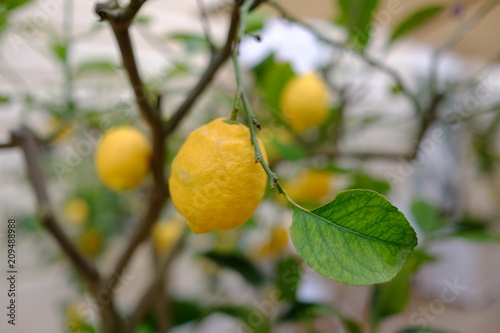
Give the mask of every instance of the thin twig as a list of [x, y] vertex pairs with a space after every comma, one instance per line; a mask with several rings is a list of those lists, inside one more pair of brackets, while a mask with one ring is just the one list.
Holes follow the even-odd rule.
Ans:
[[267, 1], [265, 2], [278, 11], [283, 17], [292, 22], [299, 24], [313, 34], [321, 41], [337, 49], [344, 51], [350, 55], [354, 55], [362, 60], [369, 65], [381, 71], [393, 79], [397, 86], [401, 89], [401, 93], [407, 97], [413, 105], [414, 108], [417, 114], [420, 113], [421, 105], [416, 95], [411, 92], [404, 82], [401, 76], [393, 69], [366, 54], [357, 51], [350, 48], [342, 42], [334, 40], [326, 36], [310, 25], [293, 15], [278, 3], [274, 1]]
[[192, 108], [192, 107], [207, 87], [211, 82], [221, 66], [224, 64], [231, 54], [233, 42], [237, 32], [237, 28], [239, 20], [239, 4], [232, 11], [230, 26], [228, 30], [226, 41], [224, 46], [212, 56], [208, 66], [197, 83], [189, 93], [182, 104], [177, 109], [165, 125], [164, 132], [165, 137], [168, 137]]
[[204, 34], [205, 38], [208, 43], [212, 53], [213, 55], [216, 51], [216, 48], [212, 37], [211, 30], [209, 22], [205, 5], [203, 0], [196, 0], [197, 4], [200, 14], [200, 19]]
[[[129, 316], [124, 333], [132, 333], [137, 326], [151, 308], [164, 294], [159, 294], [158, 291], [165, 280], [168, 268], [172, 262], [181, 251], [185, 244], [187, 233], [185, 231], [183, 235], [169, 252], [161, 258], [157, 269], [155, 275], [150, 283], [148, 288], [141, 299], [133, 313]], [[166, 289], [165, 292], [169, 292]]]

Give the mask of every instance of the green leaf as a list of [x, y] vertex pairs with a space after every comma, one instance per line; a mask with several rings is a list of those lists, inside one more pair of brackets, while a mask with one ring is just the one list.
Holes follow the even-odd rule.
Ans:
[[6, 95], [0, 94], [0, 104], [3, 103], [8, 103], [9, 101], [9, 97]]
[[263, 12], [254, 10], [249, 13], [246, 18], [246, 27], [245, 29], [246, 33], [251, 33], [262, 30], [268, 16], [264, 13]]
[[341, 320], [348, 333], [363, 333], [360, 324], [351, 318], [346, 316], [329, 305], [317, 303], [295, 302], [280, 318], [281, 321], [288, 322], [305, 322], [324, 316], [336, 316]]
[[111, 74], [117, 72], [117, 65], [113, 61], [107, 60], [102, 60], [97, 59], [93, 60], [87, 60], [79, 64], [76, 69], [75, 75], [78, 76], [84, 73], [91, 72], [96, 72], [104, 74]]
[[297, 251], [311, 267], [324, 276], [342, 283], [357, 285], [367, 285], [389, 281], [395, 276], [411, 255], [414, 248], [417, 244], [417, 237], [415, 232], [408, 222], [404, 215], [383, 196], [370, 190], [350, 190], [339, 193], [333, 201], [311, 212], [293, 205], [293, 220], [291, 228], [291, 238]]
[[337, 18], [337, 23], [344, 25], [347, 29], [349, 33], [349, 37], [348, 41], [357, 51], [363, 51], [370, 39], [372, 24], [372, 20], [373, 14], [379, 4], [379, 0], [337, 0], [338, 6], [340, 10], [340, 17]]
[[453, 333], [450, 331], [445, 331], [436, 329], [428, 328], [415, 327], [411, 327], [399, 331], [398, 333]]
[[211, 312], [218, 312], [223, 313], [238, 319], [244, 323], [251, 332], [258, 333], [267, 333], [271, 332], [271, 329], [268, 317], [269, 314], [264, 313], [259, 309], [255, 309], [244, 306], [237, 306], [229, 305], [227, 306], [223, 306], [217, 307], [212, 309]]
[[428, 22], [442, 12], [445, 6], [439, 5], [434, 5], [421, 9], [407, 17], [395, 28], [391, 37], [391, 42], [407, 34], [413, 30], [419, 27]]
[[203, 317], [204, 313], [204, 309], [200, 306], [199, 301], [194, 301], [174, 299], [172, 302], [172, 315], [173, 325], [176, 326], [187, 323], [187, 322], [199, 319]]
[[276, 278], [276, 287], [279, 292], [279, 299], [285, 301], [294, 301], [296, 298], [296, 294], [299, 283], [301, 279], [301, 260], [295, 257], [289, 257], [281, 260], [276, 264], [275, 272]]
[[187, 52], [192, 53], [196, 51], [205, 50], [209, 48], [209, 43], [205, 37], [196, 34], [188, 33], [174, 33], [170, 35], [169, 34], [168, 38], [175, 41], [179, 41], [184, 43], [185, 48]]
[[289, 63], [276, 63], [267, 69], [262, 82], [261, 86], [264, 97], [270, 107], [275, 109], [279, 109], [279, 103], [282, 92], [288, 81], [295, 77], [295, 75]]
[[63, 42], [55, 41], [51, 44], [51, 49], [53, 53], [59, 61], [65, 62], [67, 58], [67, 44]]
[[445, 220], [441, 218], [439, 210], [437, 207], [425, 201], [421, 200], [415, 200], [412, 204], [411, 209], [412, 213], [415, 218], [417, 223], [420, 227], [424, 233], [429, 233], [437, 230], [441, 228], [445, 225]]
[[258, 269], [250, 260], [240, 253], [232, 252], [226, 252], [210, 251], [201, 254], [206, 258], [212, 261], [218, 265], [232, 270], [237, 272], [249, 283], [255, 286], [259, 285], [263, 282], [264, 278], [262, 273]]
[[384, 194], [388, 193], [391, 188], [390, 184], [386, 181], [382, 179], [374, 177], [370, 175], [363, 172], [356, 172], [353, 176], [352, 183], [348, 189], [365, 189], [374, 191], [384, 195]]
[[6, 0], [4, 4], [5, 8], [7, 11], [11, 11], [28, 3], [32, 1], [30, 0]]

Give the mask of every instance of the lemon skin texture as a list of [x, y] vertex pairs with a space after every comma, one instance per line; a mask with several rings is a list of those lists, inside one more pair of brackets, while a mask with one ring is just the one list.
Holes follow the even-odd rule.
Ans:
[[312, 127], [317, 127], [322, 125], [327, 120], [329, 112], [328, 101], [328, 88], [322, 79], [314, 73], [299, 76], [292, 79], [287, 83], [280, 98], [280, 108], [283, 115], [293, 131], [300, 134]]
[[[196, 233], [207, 233], [214, 230], [227, 231], [241, 226], [250, 218], [262, 199], [264, 194], [267, 181], [267, 177], [260, 164], [255, 162], [255, 156], [249, 129], [245, 125], [229, 123], [223, 118], [218, 118], [209, 123], [194, 130], [187, 138], [173, 161], [169, 185], [173, 203], [177, 210], [185, 219], [191, 230]], [[259, 140], [259, 145], [266, 161], [268, 160], [263, 145]]]
[[139, 131], [132, 127], [122, 126], [124, 127], [117, 127], [105, 133], [98, 144], [95, 156], [95, 164], [98, 175], [102, 182], [108, 187], [116, 191], [121, 191], [131, 189], [137, 187], [143, 180], [148, 172], [152, 151], [151, 145], [145, 136]]

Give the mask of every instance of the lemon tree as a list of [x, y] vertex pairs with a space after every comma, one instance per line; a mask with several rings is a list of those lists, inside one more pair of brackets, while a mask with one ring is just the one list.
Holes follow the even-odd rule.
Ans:
[[[215, 230], [227, 231], [241, 226], [250, 218], [260, 202], [264, 194], [267, 180], [264, 170], [255, 162], [254, 149], [250, 140], [250, 131], [246, 126], [223, 118], [219, 118], [193, 131], [188, 137], [173, 160], [171, 174], [169, 179], [172, 201], [179, 213], [183, 215], [192, 231], [196, 233], [205, 233]], [[265, 147], [260, 144], [262, 151]]]
[[148, 171], [152, 150], [149, 142], [145, 136], [135, 128], [126, 126], [111, 129], [105, 133], [98, 144], [95, 156], [95, 164], [98, 175], [104, 184], [115, 191], [120, 191], [130, 189], [138, 186], [144, 179]]

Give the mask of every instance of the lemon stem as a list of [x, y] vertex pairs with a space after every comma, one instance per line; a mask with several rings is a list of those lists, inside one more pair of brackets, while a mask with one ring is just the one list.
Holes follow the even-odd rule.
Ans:
[[235, 121], [237, 120], [237, 116], [240, 109], [241, 101], [241, 92], [238, 88], [235, 94], [232, 112], [231, 115], [230, 120]]
[[294, 206], [297, 208], [307, 212], [308, 210], [296, 203], [287, 193], [280, 183], [281, 182], [276, 182], [277, 190], [278, 188], [279, 193], [283, 195], [290, 205]]
[[[238, 54], [240, 42], [245, 32], [246, 18], [248, 12], [255, 1], [248, 1], [243, 4], [240, 9], [240, 20], [237, 35], [235, 41], [234, 49], [232, 53], [232, 60], [236, 78], [237, 90], [234, 104], [239, 106], [239, 98], [242, 101], [251, 135], [251, 139], [255, 152], [255, 161], [261, 164], [269, 179], [270, 187], [274, 189], [278, 179], [277, 175], [272, 171], [264, 159], [258, 141], [256, 133], [256, 128], [260, 128], [260, 124], [255, 115], [250, 104], [249, 100], [244, 88], [241, 71], [239, 63]], [[235, 108], [233, 105], [233, 113], [231, 117], [232, 121], [235, 112]]]

